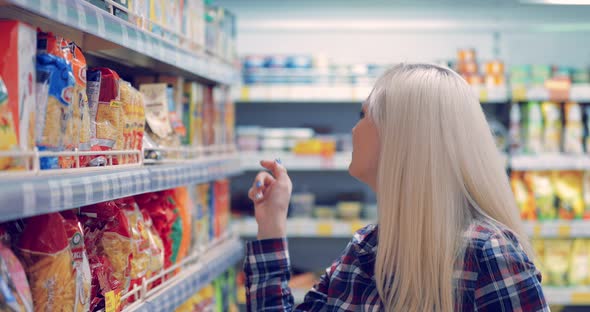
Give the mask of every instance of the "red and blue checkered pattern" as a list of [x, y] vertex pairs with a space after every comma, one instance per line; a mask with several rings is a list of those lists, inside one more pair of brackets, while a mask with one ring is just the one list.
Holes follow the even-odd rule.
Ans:
[[[374, 267], [377, 249], [377, 225], [369, 225], [356, 233], [340, 258], [328, 268], [318, 283], [307, 294], [302, 304], [295, 306], [293, 297], [288, 285], [290, 277], [290, 263], [286, 238], [252, 241], [247, 244], [247, 254], [244, 265], [248, 311], [383, 311], [383, 306], [378, 293], [374, 277]], [[479, 225], [473, 227], [469, 234], [469, 241], [462, 267], [454, 272], [463, 297], [456, 301], [455, 311], [550, 311], [544, 297], [541, 285], [541, 275], [523, 251], [515, 236], [509, 230], [504, 230], [504, 235], [485, 226]]]

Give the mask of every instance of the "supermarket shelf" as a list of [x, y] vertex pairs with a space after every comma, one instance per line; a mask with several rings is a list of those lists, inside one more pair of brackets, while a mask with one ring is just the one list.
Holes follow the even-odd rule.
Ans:
[[0, 0], [0, 18], [17, 19], [53, 32], [61, 34], [76, 42], [88, 53], [114, 61], [127, 66], [144, 68], [168, 74], [173, 73], [192, 79], [213, 83], [232, 84], [237, 80], [237, 72], [232, 65], [214, 56], [204, 53], [198, 53], [187, 50], [170, 41], [143, 30], [122, 19], [96, 7], [84, 0]]
[[188, 163], [166, 165], [148, 166], [116, 170], [105, 170], [63, 175], [50, 175], [4, 179], [0, 180], [0, 202], [5, 203], [0, 209], [0, 222], [78, 207], [95, 203], [138, 194], [173, 188], [184, 185], [202, 183], [241, 173], [239, 158], [234, 154], [229, 155], [205, 157]]
[[555, 221], [545, 221], [541, 222], [527, 221], [524, 222], [525, 230], [528, 235], [534, 238], [538, 237], [547, 238], [590, 238], [590, 221], [586, 220], [572, 220], [568, 221], [564, 220], [557, 220]]
[[543, 286], [543, 291], [546, 299], [549, 304], [554, 305], [566, 305], [570, 306], [577, 305], [590, 305], [590, 287], [557, 287]]
[[331, 157], [316, 156], [314, 155], [308, 156], [296, 155], [292, 153], [284, 152], [269, 152], [251, 153], [244, 153], [241, 157], [243, 171], [257, 171], [262, 169], [259, 164], [259, 161], [263, 159], [275, 159], [280, 158], [284, 166], [291, 171], [342, 171], [347, 170], [352, 157], [350, 153], [338, 153]]
[[[366, 220], [348, 221], [338, 220], [326, 220], [306, 218], [289, 218], [287, 224], [287, 236], [291, 238], [298, 237], [318, 237], [341, 238], [351, 238], [356, 231], [371, 223], [370, 221]], [[255, 237], [257, 234], [257, 225], [255, 219], [251, 218], [234, 221], [232, 227], [241, 237]]]
[[[256, 103], [265, 102], [288, 103], [292, 102], [297, 103], [305, 102], [320, 103], [359, 103], [365, 100], [372, 90], [372, 85], [310, 85], [299, 85], [295, 84], [289, 85], [274, 84], [270, 85], [254, 85], [242, 86], [240, 101], [242, 103]], [[481, 102], [491, 104], [509, 102], [509, 94], [506, 87], [489, 88], [473, 86], [473, 90], [479, 97]]]
[[[241, 157], [243, 171], [257, 171], [262, 169], [259, 164], [259, 161], [263, 159], [273, 159], [280, 158], [284, 166], [291, 171], [347, 171], [352, 158], [351, 153], [345, 152], [340, 152], [331, 157], [299, 155], [287, 152], [244, 152]], [[508, 158], [506, 155], [502, 155], [503, 161], [508, 166]]]
[[144, 297], [124, 310], [125, 312], [138, 311], [152, 312], [159, 311], [173, 311], [201, 289], [212, 282], [213, 280], [242, 259], [244, 255], [244, 247], [242, 242], [236, 236], [230, 236], [217, 242], [203, 252], [188, 258], [184, 262], [180, 267], [181, 271], [179, 274], [168, 280], [161, 286], [146, 292]]
[[554, 155], [514, 155], [510, 157], [510, 166], [512, 170], [523, 170], [521, 171], [530, 170], [585, 170], [590, 169], [590, 157], [583, 155], [572, 155], [556, 154]]

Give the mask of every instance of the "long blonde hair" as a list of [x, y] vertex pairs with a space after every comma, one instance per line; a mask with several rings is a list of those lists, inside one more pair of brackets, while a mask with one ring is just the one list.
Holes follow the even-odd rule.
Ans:
[[381, 145], [377, 183], [377, 195], [379, 211], [378, 248], [375, 269], [376, 284], [386, 311], [452, 311], [457, 298], [455, 281], [453, 275], [456, 265], [461, 262], [468, 240], [464, 234], [474, 223], [479, 222], [510, 229], [519, 239], [524, 250], [532, 257], [505, 171], [505, 166], [496, 147], [478, 99], [464, 79], [450, 69], [428, 64], [400, 64], [385, 72], [378, 80], [368, 100], [368, 109], [379, 130]]

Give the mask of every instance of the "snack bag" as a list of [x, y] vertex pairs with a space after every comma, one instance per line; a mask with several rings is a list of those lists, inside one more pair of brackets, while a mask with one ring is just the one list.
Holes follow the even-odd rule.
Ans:
[[511, 154], [518, 154], [522, 152], [522, 146], [521, 121], [521, 111], [518, 103], [511, 103], [510, 114], [509, 137], [509, 150]]
[[134, 141], [132, 145], [134, 150], [142, 150], [144, 133], [146, 125], [146, 121], [145, 104], [144, 97], [142, 93], [135, 89], [134, 88], [135, 94], [134, 99], [135, 99], [133, 108], [134, 118], [134, 128], [133, 135]]
[[537, 154], [543, 152], [543, 116], [539, 102], [529, 102], [525, 107], [525, 114], [523, 127], [525, 142], [525, 152], [532, 154]]
[[583, 175], [583, 190], [584, 206], [584, 210], [582, 214], [580, 215], [575, 215], [576, 220], [577, 219], [582, 219], [586, 220], [590, 219], [590, 172], [584, 170]]
[[106, 297], [112, 292], [116, 298], [129, 288], [131, 281], [131, 277], [133, 250], [133, 241], [129, 221], [119, 204], [114, 201], [110, 201], [80, 208], [80, 211], [84, 232], [92, 274], [92, 290], [91, 311], [104, 306]]
[[[149, 278], [164, 269], [164, 248], [162, 240], [154, 227], [150, 216], [146, 211], [142, 211], [143, 216], [145, 221], [146, 228], [148, 229], [148, 233], [150, 248], [150, 262], [148, 268], [148, 272], [147, 277]], [[158, 285], [160, 281], [157, 281], [148, 286], [154, 287]]]
[[[5, 83], [0, 76], [0, 150], [9, 150], [18, 149], [18, 141], [16, 129], [17, 129], [16, 123], [13, 119], [12, 113], [8, 104], [8, 92]], [[16, 167], [11, 157], [0, 157], [0, 170], [5, 170], [11, 167]]]
[[560, 153], [561, 135], [562, 130], [561, 113], [561, 109], [559, 104], [551, 102], [542, 102], [542, 106], [544, 125], [544, 133], [543, 138], [544, 148], [544, 152], [551, 153]]
[[582, 182], [583, 178], [582, 172], [578, 171], [556, 171], [554, 174], [554, 185], [557, 196], [559, 200], [558, 213], [559, 219], [568, 220], [576, 218], [581, 219], [584, 213], [585, 207], [583, 196]]
[[141, 210], [149, 215], [153, 223], [153, 227], [158, 233], [163, 242], [165, 259], [165, 269], [176, 262], [178, 258], [180, 245], [182, 240], [182, 220], [174, 198], [174, 190], [163, 191], [138, 195], [135, 198]]
[[200, 248], [206, 248], [212, 239], [210, 235], [213, 223], [210, 223], [210, 216], [213, 210], [211, 204], [210, 183], [204, 183], [197, 186], [197, 190], [198, 202], [197, 206], [199, 211], [198, 213], [197, 230], [196, 228], [197, 233], [196, 236], [198, 240]]
[[73, 263], [76, 285], [75, 302], [76, 302], [74, 312], [81, 312], [88, 311], [90, 306], [91, 274], [89, 262], [84, 242], [84, 237], [81, 225], [75, 213], [71, 211], [62, 211], [61, 214], [64, 219], [64, 225], [68, 239], [73, 258]]
[[512, 171], [510, 179], [512, 188], [516, 201], [521, 213], [521, 218], [524, 220], [536, 220], [537, 218], [535, 207], [534, 197], [532, 191], [528, 187], [524, 180], [524, 173], [522, 172]]
[[584, 133], [582, 115], [582, 110], [579, 104], [574, 102], [569, 102], [565, 104], [565, 120], [564, 143], [564, 152], [572, 154], [584, 154], [583, 143], [583, 139]]
[[58, 213], [50, 213], [50, 214], [32, 217], [26, 220], [25, 228], [18, 242], [17, 247], [23, 264], [26, 271], [31, 290], [35, 311], [76, 311], [76, 277], [73, 265], [73, 258], [69, 246], [68, 236], [64, 226], [64, 218]]
[[[117, 150], [129, 150], [133, 148], [133, 142], [134, 138], [133, 131], [134, 131], [133, 127], [134, 119], [133, 112], [136, 99], [135, 98], [135, 91], [129, 82], [121, 81], [119, 87], [123, 116], [122, 114], [123, 131], [122, 135], [119, 136], [115, 145]], [[129, 157], [126, 155], [117, 156], [118, 163], [124, 164], [129, 162]]]
[[116, 200], [123, 211], [129, 223], [130, 231], [131, 229], [132, 247], [131, 268], [130, 275], [131, 283], [129, 289], [130, 290], [136, 285], [141, 285], [141, 281], [143, 277], [147, 276], [150, 264], [151, 250], [149, 230], [144, 219], [144, 216], [133, 198], [131, 197]]
[[229, 180], [225, 179], [214, 181], [213, 185], [215, 202], [214, 233], [215, 238], [219, 238], [225, 233], [229, 226], [230, 218], [230, 211], [229, 184]]
[[569, 286], [583, 286], [588, 285], [590, 276], [590, 250], [586, 240], [580, 239], [575, 239], [573, 241], [571, 254], [569, 266], [568, 278]]
[[204, 88], [203, 121], [203, 130], [204, 146], [209, 146], [215, 144], [215, 104], [213, 96], [213, 87], [208, 86]]
[[179, 187], [174, 190], [174, 196], [177, 207], [182, 224], [182, 234], [181, 241], [178, 254], [177, 261], [181, 260], [188, 255], [189, 249], [191, 243], [192, 233], [191, 229], [192, 227], [190, 215], [190, 209], [194, 204], [190, 198], [189, 193], [187, 187]]
[[[40, 151], [60, 151], [64, 150], [63, 140], [66, 133], [66, 124], [68, 121], [74, 82], [74, 78], [71, 67], [66, 60], [50, 54], [39, 54], [37, 57], [37, 71], [36, 124], [35, 132], [36, 134], [36, 145]], [[54, 169], [58, 168], [58, 161], [56, 157], [41, 157], [41, 169]]]
[[543, 278], [541, 283], [545, 284], [547, 283], [545, 267], [544, 261], [545, 259], [545, 249], [544, 240], [540, 239], [532, 239], [531, 243], [531, 247], [533, 248], [535, 255], [535, 260], [536, 258], [535, 264], [537, 268], [541, 274]]
[[[91, 127], [91, 149], [98, 151], [108, 151], [114, 149], [119, 136], [123, 136], [122, 121], [122, 107], [119, 94], [119, 88], [120, 78], [116, 72], [107, 68], [94, 68], [88, 71], [87, 91], [89, 100]], [[106, 165], [108, 161], [108, 157], [102, 156], [93, 158], [90, 162], [90, 166], [101, 166]]]
[[[36, 71], [35, 66], [36, 44], [36, 32], [34, 28], [24, 23], [18, 21], [2, 20], [0, 24], [0, 40], [3, 44], [3, 49], [0, 50], [0, 76], [3, 80], [4, 86], [0, 103], [0, 150], [10, 150], [19, 148], [23, 150], [33, 150], [35, 143], [35, 120], [34, 116], [35, 110], [35, 91]], [[22, 159], [10, 159], [2, 158], [0, 162], [0, 171], [7, 168], [16, 169], [22, 169], [25, 165]], [[15, 136], [18, 143], [14, 143]]]
[[536, 172], [530, 171], [524, 173], [524, 179], [529, 189], [533, 191], [536, 213], [539, 220], [554, 220], [557, 216], [557, 208], [554, 206], [556, 197], [552, 181], [550, 172]]
[[568, 285], [568, 272], [570, 260], [570, 256], [572, 249], [572, 240], [549, 239], [544, 242], [545, 248], [545, 256], [544, 265], [546, 273], [547, 285], [563, 287]]
[[159, 83], [155, 84], [142, 84], [139, 91], [143, 94], [145, 103], [145, 110], [146, 130], [148, 134], [159, 146], [171, 147], [180, 146], [180, 139], [177, 137], [171, 124], [168, 108], [168, 102], [167, 85], [163, 83]]
[[0, 311], [21, 312], [33, 312], [33, 301], [30, 288], [27, 279], [24, 269], [18, 259], [13, 253], [11, 249], [0, 243]]

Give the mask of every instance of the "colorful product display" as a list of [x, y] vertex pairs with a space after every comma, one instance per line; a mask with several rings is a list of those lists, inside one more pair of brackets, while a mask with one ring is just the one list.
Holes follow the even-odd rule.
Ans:
[[574, 287], [590, 285], [590, 241], [587, 239], [547, 239], [543, 240], [533, 240], [533, 245], [536, 255], [536, 263], [543, 276], [543, 285], [558, 287], [565, 287], [570, 286]]
[[590, 219], [590, 195], [587, 190], [589, 186], [590, 180], [587, 172], [577, 171], [540, 171], [542, 172], [531, 171], [523, 172], [513, 171], [511, 174], [511, 181], [512, 187], [516, 200], [521, 212], [521, 217], [525, 220], [538, 220], [542, 221], [559, 219], [564, 220], [583, 219], [585, 220]]
[[[73, 210], [32, 217], [24, 220], [0, 224], [0, 263], [6, 263], [6, 270], [0, 268], [0, 285], [5, 285], [0, 290], [0, 307], [21, 307], [13, 311], [45, 311], [45, 307], [52, 307], [51, 311], [99, 311], [112, 304], [115, 299], [116, 312], [137, 299], [133, 296], [120, 303], [120, 297], [137, 285], [190, 255], [204, 251], [212, 240], [220, 237], [227, 232], [229, 225], [229, 180], [219, 181], [195, 186], [196, 193], [185, 187], [113, 200]], [[233, 273], [221, 277], [215, 284], [214, 296], [221, 300], [235, 303], [235, 290]], [[154, 281], [148, 287], [156, 287], [172, 276], [179, 273], [180, 269]], [[221, 311], [227, 311], [224, 306]]]

